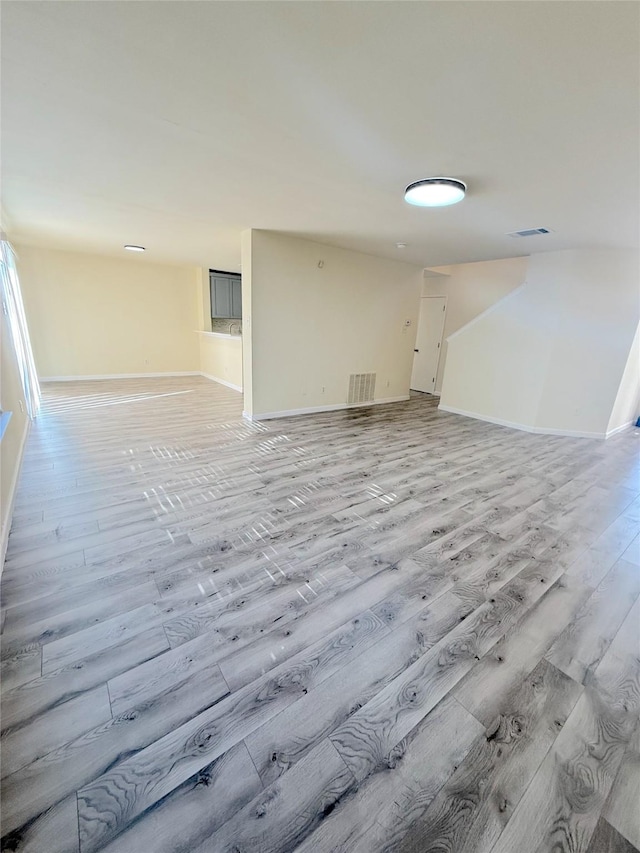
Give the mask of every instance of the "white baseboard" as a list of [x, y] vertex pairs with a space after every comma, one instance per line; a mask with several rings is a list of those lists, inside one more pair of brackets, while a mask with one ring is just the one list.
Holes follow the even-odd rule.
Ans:
[[372, 405], [379, 405], [407, 401], [411, 398], [408, 394], [400, 396], [370, 401], [365, 403], [351, 404], [346, 403], [303, 408], [256, 414], [250, 415], [246, 412], [243, 412], [243, 417], [250, 421], [258, 421], [270, 419], [280, 418], [350, 409], [368, 407]]
[[167, 372], [145, 373], [110, 374], [90, 375], [57, 376], [39, 377], [39, 382], [62, 382], [85, 381], [107, 380], [120, 379], [154, 378], [171, 377], [194, 376], [203, 375], [198, 371], [185, 371], [183, 372]]
[[243, 393], [243, 387], [229, 382], [220, 378], [204, 372], [200, 372], [200, 375], [210, 380], [227, 387], [239, 392]]
[[440, 403], [437, 409], [447, 412], [510, 428], [535, 434], [542, 434], [558, 436], [595, 439], [605, 439], [614, 433], [583, 432], [579, 431], [534, 427], [487, 416], [480, 414], [462, 410]]
[[628, 422], [618, 427], [611, 430], [607, 431], [606, 438], [608, 438], [616, 434], [635, 426], [636, 419]]
[[18, 451], [17, 458], [17, 462], [9, 489], [7, 512], [0, 532], [0, 577], [2, 573], [11, 526], [16, 494], [24, 456], [24, 452], [31, 425], [31, 420], [27, 419], [25, 428]]

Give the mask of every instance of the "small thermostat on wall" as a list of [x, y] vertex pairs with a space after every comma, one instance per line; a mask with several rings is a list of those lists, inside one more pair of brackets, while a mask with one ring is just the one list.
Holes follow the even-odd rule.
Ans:
[[405, 320], [404, 325], [405, 327], [409, 327], [412, 325], [412, 321], [410, 319], [406, 319], [408, 320]]

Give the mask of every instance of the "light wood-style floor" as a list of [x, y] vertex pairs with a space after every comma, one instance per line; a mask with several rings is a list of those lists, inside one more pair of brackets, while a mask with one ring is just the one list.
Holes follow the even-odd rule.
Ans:
[[253, 424], [241, 420], [241, 396], [202, 378], [186, 378], [50, 385], [28, 444], [2, 585], [2, 849], [35, 853], [237, 853], [427, 851], [434, 853], [630, 853], [639, 848], [640, 711], [640, 431], [630, 430], [604, 442], [527, 434], [438, 412], [435, 399], [421, 395], [401, 404]]

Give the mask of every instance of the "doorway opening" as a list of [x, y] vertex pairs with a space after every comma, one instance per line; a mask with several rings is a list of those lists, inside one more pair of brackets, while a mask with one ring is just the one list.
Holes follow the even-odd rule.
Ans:
[[413, 390], [432, 394], [436, 394], [436, 389], [446, 312], [446, 297], [438, 296], [421, 297], [420, 313], [419, 315], [410, 388]]

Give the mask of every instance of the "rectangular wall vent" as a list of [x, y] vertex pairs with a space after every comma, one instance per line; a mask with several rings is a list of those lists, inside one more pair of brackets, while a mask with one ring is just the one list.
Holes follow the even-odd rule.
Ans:
[[347, 404], [353, 404], [365, 402], [370, 402], [374, 400], [376, 377], [376, 373], [367, 373], [365, 374], [351, 374], [349, 380], [349, 386]]
[[520, 237], [528, 237], [536, 235], [545, 234], [551, 233], [550, 229], [544, 228], [534, 228], [532, 229], [526, 229], [518, 231], [508, 233], [507, 237], [508, 236], [515, 238]]

